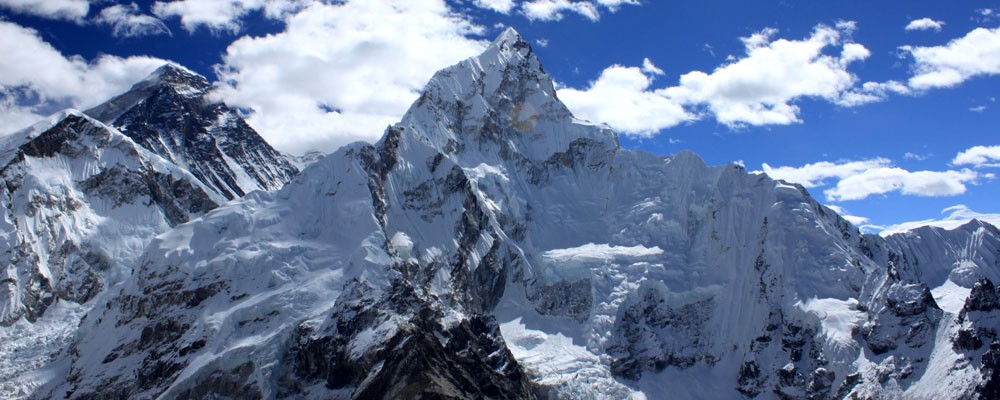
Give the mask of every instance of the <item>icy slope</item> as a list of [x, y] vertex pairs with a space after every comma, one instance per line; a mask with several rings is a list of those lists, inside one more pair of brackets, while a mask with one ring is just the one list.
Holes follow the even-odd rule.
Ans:
[[[51, 353], [62, 349], [73, 333], [82, 311], [79, 307], [128, 277], [135, 262], [152, 237], [215, 207], [223, 199], [203, 187], [192, 175], [142, 148], [116, 130], [73, 110], [67, 110], [26, 130], [5, 138], [0, 155], [2, 184], [0, 198], [0, 258], [4, 267], [0, 272], [0, 323], [4, 345], [0, 350], [0, 393], [6, 396], [16, 392], [23, 373], [38, 367]], [[39, 321], [49, 307], [64, 302], [58, 315]]]
[[[113, 298], [91, 311], [52, 381], [34, 397], [404, 398], [423, 394], [448, 398], [804, 398], [966, 397], [991, 388], [990, 371], [1000, 370], [999, 352], [986, 351], [994, 311], [984, 279], [996, 274], [996, 230], [984, 226], [963, 243], [964, 233], [940, 232], [939, 245], [970, 243], [971, 252], [931, 251], [914, 239], [867, 236], [814, 200], [803, 189], [733, 165], [708, 167], [692, 152], [663, 157], [619, 149], [615, 134], [604, 126], [576, 120], [556, 96], [553, 85], [525, 40], [508, 29], [482, 54], [438, 72], [405, 116], [376, 145], [352, 144], [314, 163], [277, 193], [254, 192], [156, 238], [146, 250], [138, 270]], [[978, 267], [949, 284], [930, 279], [964, 264], [955, 257], [966, 257]], [[947, 288], [949, 300], [972, 310], [961, 316], [934, 301]], [[958, 340], [960, 329], [972, 330], [978, 340]]]
[[208, 98], [207, 93], [211, 87], [205, 78], [175, 64], [166, 64], [125, 93], [85, 112], [95, 118], [117, 128], [147, 149], [188, 170], [216, 192], [229, 200], [255, 190], [274, 190], [279, 188], [299, 171], [283, 154], [274, 149], [249, 126], [235, 110]]
[[10, 141], [4, 150], [6, 163], [0, 171], [4, 181], [2, 225], [4, 268], [4, 289], [0, 301], [0, 322], [6, 325], [23, 316], [31, 320], [38, 317], [51, 302], [57, 298], [82, 303], [100, 292], [108, 279], [119, 282], [129, 275], [132, 263], [152, 236], [215, 207], [220, 198], [214, 198], [188, 173], [143, 149], [122, 134], [78, 112], [70, 110], [54, 117], [52, 126], [38, 126]]

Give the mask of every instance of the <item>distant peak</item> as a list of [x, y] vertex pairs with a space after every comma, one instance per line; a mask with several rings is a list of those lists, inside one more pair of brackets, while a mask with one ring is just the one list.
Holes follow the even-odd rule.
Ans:
[[84, 112], [102, 122], [109, 124], [128, 110], [160, 90], [169, 90], [184, 98], [197, 99], [205, 95], [211, 88], [210, 82], [203, 76], [187, 68], [175, 63], [169, 62], [159, 67], [153, 71], [142, 80], [133, 85], [128, 91]]
[[172, 62], [167, 62], [155, 70], [154, 73], [177, 73], [191, 75], [198, 75], [198, 74], [183, 66], [179, 64]]
[[489, 57], [493, 54], [503, 54], [505, 59], [510, 58], [515, 53], [519, 53], [523, 56], [528, 57], [532, 57], [532, 50], [530, 44], [522, 38], [522, 36], [513, 28], [508, 27], [491, 43], [480, 57]]
[[205, 77], [185, 67], [175, 63], [168, 62], [155, 70], [146, 77], [142, 82], [151, 83], [163, 83], [173, 85], [181, 84], [187, 86], [202, 86], [206, 87], [210, 84]]
[[500, 46], [504, 44], [512, 45], [524, 41], [520, 34], [512, 27], [508, 27], [493, 41], [492, 46]]

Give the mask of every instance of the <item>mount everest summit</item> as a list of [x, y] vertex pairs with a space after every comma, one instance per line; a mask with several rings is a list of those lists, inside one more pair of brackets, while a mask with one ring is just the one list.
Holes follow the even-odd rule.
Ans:
[[[209, 82], [177, 66], [164, 66], [128, 92], [86, 112], [68, 111], [3, 140], [3, 257], [7, 262], [0, 285], [1, 336], [24, 346], [19, 353], [0, 350], [4, 395], [37, 398], [719, 398], [793, 399], [994, 398], [1000, 395], [1000, 291], [1000, 230], [975, 220], [954, 230], [927, 227], [886, 237], [864, 234], [797, 186], [734, 165], [708, 166], [689, 151], [666, 157], [622, 149], [609, 127], [575, 119], [557, 97], [552, 83], [526, 41], [509, 28], [479, 55], [436, 73], [409, 111], [375, 144], [350, 144], [302, 169], [269, 146], [230, 107], [205, 100]], [[38, 337], [56, 357], [15, 339]]]

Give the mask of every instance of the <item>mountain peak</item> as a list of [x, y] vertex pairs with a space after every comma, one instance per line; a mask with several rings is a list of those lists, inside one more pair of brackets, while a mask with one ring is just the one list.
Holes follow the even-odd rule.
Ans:
[[146, 78], [135, 85], [132, 90], [148, 86], [167, 86], [173, 89], [180, 94], [185, 95], [200, 95], [207, 91], [211, 86], [207, 79], [203, 76], [178, 64], [172, 63], [166, 63], [149, 74]]
[[[558, 99], [553, 80], [546, 72], [529, 44], [513, 28], [507, 28], [479, 54], [437, 72], [426, 85], [424, 92], [403, 118], [400, 124], [425, 133], [422, 140], [444, 153], [452, 153], [451, 149], [492, 149], [509, 156], [516, 153], [536, 161], [544, 161], [557, 152], [565, 152], [571, 143], [579, 139], [586, 139], [602, 143], [609, 149], [618, 148], [616, 135], [608, 129], [576, 120], [566, 106]], [[495, 146], [486, 146], [485, 142], [494, 142]]]
[[[492, 66], [495, 70], [503, 71], [511, 65], [518, 64], [526, 64], [530, 66], [529, 70], [536, 70], [539, 72], [544, 73], [529, 43], [523, 39], [521, 35], [513, 28], [508, 27], [488, 46], [484, 52], [475, 58], [483, 65], [484, 69], [488, 69]], [[543, 80], [552, 80], [546, 74]]]
[[513, 47], [519, 43], [523, 43], [527, 46], [527, 42], [525, 42], [520, 34], [512, 27], [508, 27], [491, 43], [491, 47], [495, 46], [496, 47], [509, 46]]
[[207, 84], [208, 80], [204, 76], [187, 68], [182, 65], [169, 62], [152, 71], [143, 81], [151, 81], [167, 83], [174, 83], [178, 81], [203, 81]]
[[155, 70], [125, 93], [87, 111], [88, 115], [119, 130], [143, 147], [188, 170], [218, 194], [229, 200], [255, 190], [270, 190], [279, 188], [299, 171], [292, 165], [243, 120], [237, 111], [220, 102], [207, 98], [212, 85], [206, 78], [178, 64], [167, 63]]
[[202, 97], [212, 86], [205, 77], [175, 63], [167, 63], [153, 71], [142, 80], [133, 85], [128, 91], [104, 103], [85, 111], [85, 113], [102, 122], [110, 124], [128, 110], [134, 107], [157, 92], [165, 89], [171, 91], [184, 98], [195, 98]]

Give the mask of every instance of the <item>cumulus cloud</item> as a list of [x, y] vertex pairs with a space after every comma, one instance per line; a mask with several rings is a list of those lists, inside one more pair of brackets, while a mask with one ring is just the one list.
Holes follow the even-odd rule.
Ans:
[[599, 78], [585, 90], [566, 88], [559, 90], [558, 95], [577, 116], [597, 122], [608, 123], [613, 127], [624, 132], [646, 136], [651, 136], [661, 129], [673, 126], [697, 118], [685, 110], [680, 104], [649, 89], [652, 79], [639, 68], [616, 65], [605, 69]]
[[930, 18], [921, 18], [910, 22], [903, 28], [907, 31], [923, 30], [924, 31], [929, 30], [940, 31], [945, 23], [942, 21], [937, 21]]
[[315, 3], [285, 19], [286, 29], [281, 33], [259, 37], [242, 37], [229, 46], [217, 71], [220, 79], [215, 95], [231, 105], [249, 109], [248, 122], [279, 149], [299, 153], [309, 150], [331, 151], [346, 143], [359, 140], [375, 141], [381, 136], [386, 126], [399, 120], [435, 71], [478, 53], [484, 49], [486, 43], [470, 39], [468, 35], [482, 32], [482, 28], [455, 14], [443, 0], [388, 0], [384, 1], [351, 0], [339, 3]]
[[[607, 123], [626, 133], [646, 134], [697, 118], [696, 114], [707, 114], [731, 128], [749, 125], [789, 124], [801, 122], [796, 101], [803, 98], [817, 98], [843, 105], [864, 103], [861, 95], [874, 96], [879, 88], [869, 85], [871, 93], [859, 92], [854, 96], [856, 77], [847, 70], [849, 66], [870, 56], [870, 52], [860, 44], [845, 42], [844, 37], [855, 27], [843, 21], [838, 29], [819, 24], [807, 38], [801, 40], [773, 39], [778, 31], [768, 28], [742, 39], [746, 54], [743, 58], [733, 58], [710, 73], [695, 71], [680, 75], [679, 85], [657, 89], [651, 88], [651, 78], [663, 72], [645, 59], [641, 69], [616, 65], [608, 68], [585, 90], [564, 88], [559, 93], [574, 112], [584, 118]], [[611, 94], [627, 99], [628, 107], [623, 107]], [[645, 115], [656, 117], [646, 119], [634, 119]], [[623, 113], [629, 113], [629, 117], [618, 117]], [[850, 100], [844, 96], [860, 97]]]
[[811, 188], [825, 185], [827, 180], [831, 178], [844, 178], [858, 174], [866, 170], [888, 167], [892, 165], [891, 160], [884, 158], [877, 158], [868, 160], [840, 162], [836, 163], [826, 161], [808, 164], [801, 167], [784, 166], [780, 167], [773, 167], [766, 163], [762, 165], [763, 171], [773, 178], [800, 184], [807, 188]]
[[639, 5], [638, 0], [607, 0], [585, 1], [559, 0], [531, 0], [521, 4], [521, 13], [530, 20], [547, 21], [557, 21], [563, 19], [565, 13], [569, 12], [578, 14], [592, 21], [600, 20], [602, 8], [610, 12], [615, 12], [623, 5]]
[[[729, 56], [726, 62], [711, 72], [694, 71], [681, 75], [677, 86], [653, 88], [651, 80], [663, 70], [649, 68], [651, 62], [635, 69], [619, 65], [611, 66], [586, 89], [562, 88], [559, 95], [566, 93], [567, 103], [574, 112], [583, 118], [607, 123], [626, 134], [648, 135], [690, 120], [710, 117], [730, 127], [795, 124], [802, 122], [797, 101], [803, 98], [821, 99], [843, 107], [854, 107], [885, 100], [894, 95], [913, 95], [927, 89], [954, 86], [976, 76], [1000, 74], [1000, 28], [978, 28], [945, 45], [925, 47], [903, 46], [899, 48], [914, 59], [913, 75], [906, 81], [891, 80], [858, 84], [858, 78], [848, 70], [850, 66], [871, 57], [871, 52], [861, 44], [851, 42], [850, 37], [857, 25], [851, 21], [839, 21], [834, 28], [819, 24], [810, 36], [801, 40], [775, 39], [778, 30], [768, 28], [741, 39], [746, 50], [743, 57]], [[609, 92], [627, 98], [632, 107], [650, 107], [642, 110], [623, 110], [620, 104], [605, 97]], [[632, 119], [640, 115], [658, 115], [647, 121]], [[616, 118], [623, 112], [629, 112], [630, 118]], [[982, 111], [986, 107], [975, 107], [972, 111]]]
[[890, 160], [881, 157], [869, 160], [837, 162], [820, 162], [797, 167], [772, 167], [765, 163], [762, 168], [769, 176], [801, 184], [806, 187], [824, 187], [830, 185], [830, 180], [837, 180], [833, 187], [822, 191], [828, 201], [860, 200], [870, 196], [898, 192], [902, 194], [928, 197], [951, 196], [966, 193], [967, 184], [976, 184], [979, 180], [993, 178], [990, 174], [983, 175], [969, 169], [938, 171], [910, 171], [894, 166]]
[[765, 30], [743, 39], [747, 55], [710, 73], [695, 71], [681, 76], [680, 85], [663, 91], [666, 96], [686, 104], [704, 104], [718, 121], [729, 126], [801, 123], [799, 109], [793, 102], [806, 96], [836, 102], [842, 93], [854, 85], [856, 77], [847, 70], [848, 65], [866, 58], [870, 53], [859, 44], [849, 43], [841, 45], [841, 56], [825, 55], [824, 50], [841, 44], [841, 31], [821, 24], [815, 28], [811, 36], [803, 40], [771, 39], [775, 30]]
[[0, 0], [0, 7], [5, 8], [17, 13], [31, 15], [43, 18], [72, 21], [82, 24], [89, 12], [90, 0]]
[[127, 5], [123, 4], [118, 4], [104, 8], [95, 19], [96, 23], [104, 24], [112, 27], [112, 35], [115, 37], [130, 37], [153, 36], [162, 34], [171, 35], [171, 31], [167, 27], [162, 21], [152, 16], [141, 14], [138, 6], [135, 2]]
[[975, 146], [958, 153], [952, 161], [952, 165], [970, 165], [974, 167], [1000, 167], [1000, 145], [995, 146]]
[[179, 17], [182, 25], [188, 32], [194, 32], [201, 27], [215, 33], [229, 32], [236, 33], [241, 30], [241, 19], [251, 12], [262, 11], [266, 17], [274, 19], [281, 19], [313, 2], [312, 0], [176, 0], [172, 1], [157, 1], [153, 6], [153, 13], [161, 18]]
[[981, 176], [970, 169], [941, 171], [909, 171], [896, 167], [887, 167], [863, 171], [857, 174], [844, 178], [837, 182], [835, 187], [824, 191], [826, 198], [831, 201], [860, 200], [873, 195], [885, 194], [898, 191], [902, 194], [929, 197], [954, 196], [965, 193], [967, 189], [966, 184], [975, 183]]
[[974, 29], [963, 37], [950, 41], [947, 45], [926, 47], [904, 46], [900, 48], [913, 57], [915, 64], [914, 69], [915, 73], [908, 81], [909, 86], [915, 89], [926, 89], [952, 87], [976, 76], [1000, 74], [1000, 27], [992, 29], [980, 28]]
[[592, 21], [597, 21], [601, 17], [597, 6], [588, 1], [579, 1], [575, 2], [568, 0], [533, 0], [522, 4], [521, 10], [523, 15], [532, 20], [547, 21], [557, 21], [563, 19], [565, 12], [574, 12]]
[[474, 0], [473, 3], [477, 6], [481, 8], [489, 9], [503, 14], [509, 14], [511, 10], [516, 6], [514, 0]]
[[905, 84], [896, 80], [891, 80], [886, 82], [866, 82], [860, 86], [843, 92], [840, 97], [836, 102], [839, 105], [847, 107], [853, 107], [886, 100], [892, 94], [899, 94], [904, 95], [911, 94], [912, 90]]
[[933, 226], [948, 229], [955, 229], [975, 219], [1000, 227], [1000, 214], [995, 214], [981, 213], [974, 211], [965, 205], [960, 204], [946, 208], [941, 211], [942, 214], [947, 214], [944, 218], [907, 222], [888, 226], [870, 225], [866, 225], [866, 228], [877, 230], [881, 236], [886, 236], [926, 226]]
[[88, 61], [78, 56], [65, 56], [39, 37], [38, 31], [9, 22], [0, 21], [0, 54], [19, 61], [12, 63], [0, 63], [0, 134], [12, 133], [62, 108], [72, 107], [84, 110], [126, 90], [133, 84], [167, 61], [149, 57], [132, 57], [124, 58], [106, 55]]

